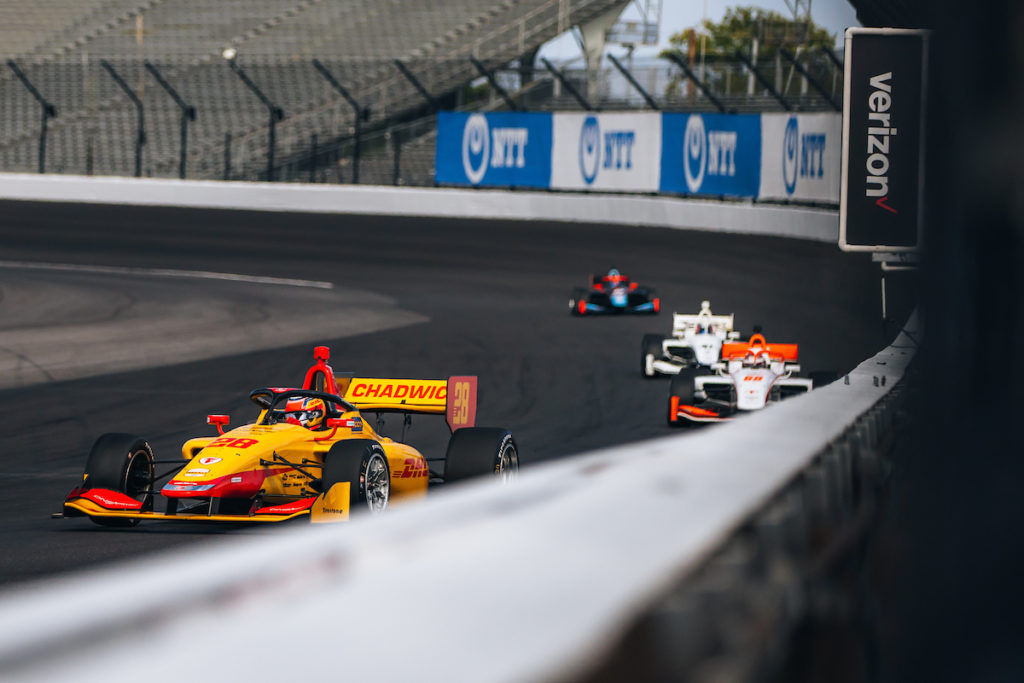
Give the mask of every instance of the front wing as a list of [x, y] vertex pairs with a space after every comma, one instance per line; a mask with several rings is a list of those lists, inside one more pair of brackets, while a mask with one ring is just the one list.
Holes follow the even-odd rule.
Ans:
[[202, 506], [179, 512], [176, 508], [177, 499], [163, 499], [170, 501], [165, 512], [157, 512], [148, 508], [140, 501], [113, 490], [97, 488], [72, 490], [65, 500], [62, 513], [55, 515], [66, 517], [85, 516], [102, 519], [202, 521], [217, 522], [252, 523], [282, 522], [302, 517], [311, 517], [313, 521], [339, 521], [349, 518], [348, 482], [334, 485], [328, 493], [275, 505], [255, 506], [246, 514], [229, 514], [219, 513], [212, 499], [203, 511]]
[[583, 314], [596, 314], [609, 313], [613, 314], [628, 313], [658, 313], [658, 306], [653, 300], [635, 305], [629, 305], [622, 307], [618, 307], [610, 305], [604, 305], [588, 302], [581, 306]]
[[678, 397], [674, 396], [670, 399], [669, 418], [670, 424], [725, 422], [731, 420], [735, 415], [737, 411], [735, 407], [727, 403], [711, 400], [701, 402], [693, 405], [680, 403]]

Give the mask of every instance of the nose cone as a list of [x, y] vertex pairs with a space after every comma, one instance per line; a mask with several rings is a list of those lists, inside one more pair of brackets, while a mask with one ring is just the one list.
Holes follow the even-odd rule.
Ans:
[[740, 372], [737, 378], [737, 409], [742, 410], [756, 410], [764, 407], [766, 403], [769, 389], [771, 384], [771, 377], [769, 372], [765, 370], [753, 370], [747, 369]]
[[611, 293], [610, 298], [613, 305], [618, 306], [625, 306], [628, 298], [627, 291], [625, 288], [617, 287]]
[[693, 345], [695, 354], [698, 364], [708, 366], [718, 361], [721, 345], [720, 340], [712, 335], [696, 335]]

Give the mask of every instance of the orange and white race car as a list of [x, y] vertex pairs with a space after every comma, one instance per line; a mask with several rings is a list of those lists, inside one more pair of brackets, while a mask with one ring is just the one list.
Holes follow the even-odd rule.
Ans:
[[[424, 496], [431, 485], [487, 474], [509, 480], [518, 470], [518, 449], [508, 429], [475, 427], [477, 378], [469, 375], [441, 380], [362, 378], [334, 374], [329, 364], [329, 348], [321, 346], [314, 349], [315, 363], [307, 372], [301, 388], [270, 387], [255, 389], [249, 396], [260, 411], [255, 421], [225, 432], [229, 419], [227, 415], [208, 415], [207, 422], [217, 427], [219, 435], [193, 438], [182, 444], [182, 459], [158, 461], [146, 440], [128, 433], [105, 434], [96, 441], [88, 457], [82, 482], [67, 495], [59, 517], [85, 516], [104, 526], [134, 526], [142, 520], [193, 520], [235, 522], [277, 522], [305, 516], [314, 522], [341, 521], [358, 511], [384, 512], [392, 501], [415, 499]], [[378, 434], [364, 419], [360, 411], [445, 415], [452, 433], [444, 457], [428, 458], [414, 448]], [[435, 473], [430, 464], [444, 462], [443, 474]], [[161, 475], [155, 470], [164, 464], [173, 466]]]
[[795, 376], [800, 372], [797, 344], [768, 344], [762, 334], [754, 334], [748, 342], [727, 342], [722, 345], [721, 361], [712, 364], [709, 370], [697, 367], [684, 369], [672, 379], [669, 396], [668, 424], [672, 426], [696, 423], [726, 421], [741, 412], [761, 409], [770, 403], [810, 391], [813, 387], [812, 379]]

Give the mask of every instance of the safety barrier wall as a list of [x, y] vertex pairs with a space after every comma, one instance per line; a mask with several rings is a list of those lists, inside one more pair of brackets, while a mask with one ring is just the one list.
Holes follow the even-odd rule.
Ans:
[[[532, 468], [510, 487], [484, 481], [452, 487], [421, 504], [391, 511], [382, 517], [244, 539], [212, 548], [183, 551], [33, 586], [0, 597], [0, 678], [6, 681], [94, 680], [135, 681], [142, 670], [150, 680], [179, 680], [183, 671], [202, 671], [207, 678], [293, 678], [296, 665], [315, 676], [411, 680], [425, 675], [457, 681], [563, 680], [593, 667], [634, 620], [654, 609], [668, 587], [697, 571], [757, 516], [793, 517], [792, 526], [805, 527], [791, 486], [820, 477], [811, 466], [838, 443], [832, 469], [849, 469], [854, 452], [841, 440], [863, 431], [865, 444], [884, 437], [873, 414], [899, 384], [916, 350], [917, 324], [913, 317], [895, 343], [833, 384], [714, 429], [613, 448]], [[699, 625], [692, 621], [660, 640], [674, 656]], [[792, 614], [796, 595], [789, 590], [770, 601]], [[253, 656], [255, 642], [278, 648], [284, 656]], [[760, 592], [732, 590], [720, 581], [716, 590], [757, 599]], [[748, 624], [765, 636], [764, 620], [720, 619]], [[286, 651], [295, 636], [301, 652]], [[638, 671], [652, 671], [645, 659]]]
[[435, 171], [438, 184], [489, 187], [521, 187], [569, 190], [628, 192], [796, 201], [834, 204], [839, 202], [841, 114], [695, 114], [673, 113], [473, 113], [442, 112], [438, 118]]
[[371, 186], [173, 180], [22, 174], [0, 174], [0, 200], [73, 202], [224, 209], [372, 215], [571, 222], [646, 226], [788, 237], [835, 243], [839, 240], [837, 211], [817, 208], [619, 194], [564, 193], [444, 188], [403, 188]]

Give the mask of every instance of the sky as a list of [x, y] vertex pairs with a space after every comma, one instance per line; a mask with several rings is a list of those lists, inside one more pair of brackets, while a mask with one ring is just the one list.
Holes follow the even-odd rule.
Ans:
[[[637, 48], [636, 56], [654, 56], [667, 45], [671, 35], [687, 28], [698, 28], [706, 13], [707, 18], [714, 22], [721, 21], [728, 7], [751, 6], [773, 11], [788, 17], [792, 14], [784, 0], [662, 0], [661, 28], [658, 47]], [[811, 15], [814, 22], [836, 36], [836, 47], [842, 46], [844, 28], [860, 25], [856, 18], [854, 9], [847, 0], [811, 0]], [[572, 35], [564, 35], [550, 42], [543, 50], [544, 55], [562, 61], [579, 55], [579, 47]], [[622, 16], [639, 16], [630, 6]]]

